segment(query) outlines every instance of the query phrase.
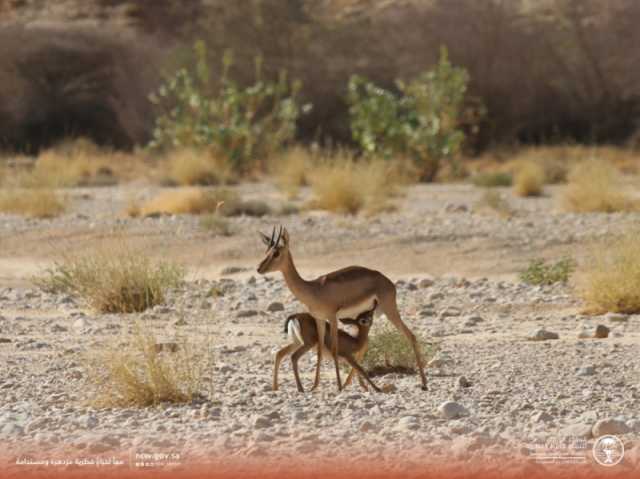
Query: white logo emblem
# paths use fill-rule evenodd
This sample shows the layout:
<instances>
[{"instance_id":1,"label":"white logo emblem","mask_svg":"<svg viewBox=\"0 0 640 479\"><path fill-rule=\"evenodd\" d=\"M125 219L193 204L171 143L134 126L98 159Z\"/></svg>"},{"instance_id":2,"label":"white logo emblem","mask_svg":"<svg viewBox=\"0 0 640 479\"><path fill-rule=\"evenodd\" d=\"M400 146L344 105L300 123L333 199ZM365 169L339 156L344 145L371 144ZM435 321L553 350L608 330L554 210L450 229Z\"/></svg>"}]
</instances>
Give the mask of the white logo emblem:
<instances>
[{"instance_id":1,"label":"white logo emblem","mask_svg":"<svg viewBox=\"0 0 640 479\"><path fill-rule=\"evenodd\" d=\"M609 467L614 466L620 463L624 456L624 446L621 440L617 437L613 435L606 435L598 438L594 444L592 451L595 461L600 465Z\"/></svg>"}]
</instances>

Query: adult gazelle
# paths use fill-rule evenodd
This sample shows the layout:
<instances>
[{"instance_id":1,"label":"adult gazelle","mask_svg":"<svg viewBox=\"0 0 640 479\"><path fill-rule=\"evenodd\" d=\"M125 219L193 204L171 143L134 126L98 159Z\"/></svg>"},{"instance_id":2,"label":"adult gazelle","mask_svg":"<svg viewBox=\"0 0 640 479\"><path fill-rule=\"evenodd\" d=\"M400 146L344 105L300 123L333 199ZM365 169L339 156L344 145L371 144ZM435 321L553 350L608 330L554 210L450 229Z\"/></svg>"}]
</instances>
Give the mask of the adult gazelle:
<instances>
[{"instance_id":1,"label":"adult gazelle","mask_svg":"<svg viewBox=\"0 0 640 479\"><path fill-rule=\"evenodd\" d=\"M280 226L277 235L275 226L270 237L260 232L262 239L267 246L266 254L256 270L261 274L278 271L283 274L286 284L294 296L307 307L310 314L315 318L318 334L317 363L313 390L318 386L320 379L320 370L322 362L322 346L325 342L325 320L331 324L331 338L330 343L336 371L338 390L342 389L338 359L338 318L357 317L360 313L372 309L375 302L384 315L407 337L413 347L420 376L422 388L426 390L426 379L421 353L415 336L401 319L396 302L396 288L392 281L380 272L358 266L351 266L332 272L309 281L302 278L295 267L290 250L289 236L287 230ZM354 374L352 369L349 379Z\"/></svg>"}]
</instances>

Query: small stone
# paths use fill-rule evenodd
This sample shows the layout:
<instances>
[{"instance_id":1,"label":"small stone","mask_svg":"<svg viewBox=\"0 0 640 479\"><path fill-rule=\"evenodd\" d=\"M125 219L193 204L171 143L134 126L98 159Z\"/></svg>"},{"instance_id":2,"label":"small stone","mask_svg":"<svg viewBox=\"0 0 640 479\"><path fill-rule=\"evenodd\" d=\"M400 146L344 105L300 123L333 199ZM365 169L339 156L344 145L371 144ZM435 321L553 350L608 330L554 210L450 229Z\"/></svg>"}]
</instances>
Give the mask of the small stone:
<instances>
[{"instance_id":1,"label":"small stone","mask_svg":"<svg viewBox=\"0 0 640 479\"><path fill-rule=\"evenodd\" d=\"M272 426L271 418L270 420L267 416L256 416L253 421L253 426L254 428L259 429L268 428Z\"/></svg>"},{"instance_id":2,"label":"small stone","mask_svg":"<svg viewBox=\"0 0 640 479\"><path fill-rule=\"evenodd\" d=\"M608 337L609 335L610 329L607 327L603 325L597 325L595 329L593 337L596 338L603 339Z\"/></svg>"},{"instance_id":3,"label":"small stone","mask_svg":"<svg viewBox=\"0 0 640 479\"><path fill-rule=\"evenodd\" d=\"M223 268L220 274L221 276L225 276L232 275L246 271L248 271L248 268L235 266L231 266Z\"/></svg>"},{"instance_id":4,"label":"small stone","mask_svg":"<svg viewBox=\"0 0 640 479\"><path fill-rule=\"evenodd\" d=\"M284 310L285 309L283 304L280 302L271 302L267 308L267 310L270 312L279 312Z\"/></svg>"},{"instance_id":5,"label":"small stone","mask_svg":"<svg viewBox=\"0 0 640 479\"><path fill-rule=\"evenodd\" d=\"M396 428L406 430L415 430L419 429L420 425L418 418L415 416L404 416L399 419L396 424Z\"/></svg>"},{"instance_id":6,"label":"small stone","mask_svg":"<svg viewBox=\"0 0 640 479\"><path fill-rule=\"evenodd\" d=\"M610 418L606 418L598 421L593 425L592 429L592 433L594 437L598 437L604 435L612 435L625 434L631 431L624 421L617 419Z\"/></svg>"},{"instance_id":7,"label":"small stone","mask_svg":"<svg viewBox=\"0 0 640 479\"><path fill-rule=\"evenodd\" d=\"M181 326L185 326L188 324L186 320L185 319L181 317L173 321L172 325L175 327L175 326L179 327Z\"/></svg>"},{"instance_id":8,"label":"small stone","mask_svg":"<svg viewBox=\"0 0 640 479\"><path fill-rule=\"evenodd\" d=\"M369 421L364 421L361 425L359 429L360 431L364 433L368 432L375 431L377 428L375 424Z\"/></svg>"},{"instance_id":9,"label":"small stone","mask_svg":"<svg viewBox=\"0 0 640 479\"><path fill-rule=\"evenodd\" d=\"M239 311L236 315L236 318L243 318L256 316L259 313L255 310L241 310L243 311Z\"/></svg>"},{"instance_id":10,"label":"small stone","mask_svg":"<svg viewBox=\"0 0 640 479\"><path fill-rule=\"evenodd\" d=\"M585 367L580 367L577 371L577 376L590 376L594 375L596 371L594 366L583 366Z\"/></svg>"},{"instance_id":11,"label":"small stone","mask_svg":"<svg viewBox=\"0 0 640 479\"><path fill-rule=\"evenodd\" d=\"M552 332L541 328L531 332L527 338L528 340L533 341L556 340L560 338L559 337L558 333Z\"/></svg>"},{"instance_id":12,"label":"small stone","mask_svg":"<svg viewBox=\"0 0 640 479\"><path fill-rule=\"evenodd\" d=\"M0 344L7 344L12 342L12 340L8 338L4 337L0 337Z\"/></svg>"},{"instance_id":13,"label":"small stone","mask_svg":"<svg viewBox=\"0 0 640 479\"><path fill-rule=\"evenodd\" d=\"M438 413L442 418L447 419L452 419L467 415L468 413L467 409L459 403L452 401L446 401L438 406Z\"/></svg>"},{"instance_id":14,"label":"small stone","mask_svg":"<svg viewBox=\"0 0 640 479\"><path fill-rule=\"evenodd\" d=\"M177 352L178 348L178 344L175 342L162 342L164 343L159 343L155 344L155 351L158 352L168 352L173 353Z\"/></svg>"},{"instance_id":15,"label":"small stone","mask_svg":"<svg viewBox=\"0 0 640 479\"><path fill-rule=\"evenodd\" d=\"M434 285L435 282L433 278L429 277L424 277L426 278L421 279L418 284L419 288L424 288L422 289L428 288Z\"/></svg>"},{"instance_id":16,"label":"small stone","mask_svg":"<svg viewBox=\"0 0 640 479\"><path fill-rule=\"evenodd\" d=\"M459 388L466 388L471 387L472 383L464 376L460 376L457 380L457 384Z\"/></svg>"},{"instance_id":17,"label":"small stone","mask_svg":"<svg viewBox=\"0 0 640 479\"><path fill-rule=\"evenodd\" d=\"M73 326L76 329L84 329L87 327L87 323L85 319L81 317L74 321Z\"/></svg>"},{"instance_id":18,"label":"small stone","mask_svg":"<svg viewBox=\"0 0 640 479\"><path fill-rule=\"evenodd\" d=\"M534 423L547 422L553 421L554 417L546 412L537 412L537 413L532 414L531 419Z\"/></svg>"}]
</instances>

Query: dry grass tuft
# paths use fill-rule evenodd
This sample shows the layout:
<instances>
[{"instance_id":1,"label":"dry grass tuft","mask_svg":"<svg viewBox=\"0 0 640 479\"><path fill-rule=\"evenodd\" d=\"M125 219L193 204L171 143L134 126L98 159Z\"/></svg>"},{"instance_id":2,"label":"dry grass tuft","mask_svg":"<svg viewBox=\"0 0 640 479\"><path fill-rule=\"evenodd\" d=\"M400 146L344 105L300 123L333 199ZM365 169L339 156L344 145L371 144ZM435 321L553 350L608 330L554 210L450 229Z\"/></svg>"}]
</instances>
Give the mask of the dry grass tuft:
<instances>
[{"instance_id":1,"label":"dry grass tuft","mask_svg":"<svg viewBox=\"0 0 640 479\"><path fill-rule=\"evenodd\" d=\"M120 344L114 344L88 356L87 361L88 378L95 387L94 405L101 407L144 407L153 406L163 402L180 403L188 403L201 396L207 379L206 375L212 366L211 339L205 335L196 335L194 339L188 340L183 338L171 343L171 348L161 348L156 336L151 332L151 327L140 322L136 322L127 336L121 338Z\"/></svg>"},{"instance_id":2,"label":"dry grass tuft","mask_svg":"<svg viewBox=\"0 0 640 479\"><path fill-rule=\"evenodd\" d=\"M545 180L545 173L542 167L534 162L528 161L520 164L517 169L514 178L514 193L519 196L524 197L539 196L542 194Z\"/></svg>"},{"instance_id":3,"label":"dry grass tuft","mask_svg":"<svg viewBox=\"0 0 640 479\"><path fill-rule=\"evenodd\" d=\"M593 247L590 256L583 266L578 270L577 283L578 291L586 303L589 311L594 313L617 312L629 314L640 313L640 236L636 232Z\"/></svg>"},{"instance_id":4,"label":"dry grass tuft","mask_svg":"<svg viewBox=\"0 0 640 479\"><path fill-rule=\"evenodd\" d=\"M218 209L221 202L225 202L225 209L232 208L239 201L236 194L228 190L206 190L198 188L186 188L182 189L165 191L141 206L131 205L128 209L128 214L132 216L151 216L163 214L199 214L214 213Z\"/></svg>"},{"instance_id":5,"label":"dry grass tuft","mask_svg":"<svg viewBox=\"0 0 640 479\"><path fill-rule=\"evenodd\" d=\"M319 155L315 154L308 149L301 147L293 147L288 150L281 156L274 159L270 165L270 170L275 177L277 186L287 194L289 198L294 198L298 195L300 188L310 184L309 172L316 163L320 161Z\"/></svg>"},{"instance_id":6,"label":"dry grass tuft","mask_svg":"<svg viewBox=\"0 0 640 479\"><path fill-rule=\"evenodd\" d=\"M233 230L230 225L229 220L223 217L218 213L212 213L206 215L202 217L199 224L202 229L215 235L220 236L233 236Z\"/></svg>"},{"instance_id":7,"label":"dry grass tuft","mask_svg":"<svg viewBox=\"0 0 640 479\"><path fill-rule=\"evenodd\" d=\"M182 268L172 263L152 260L141 251L134 250L123 243L115 247L102 247L91 253L78 256L68 255L45 272L41 277L33 279L37 285L48 291L65 292L82 298L89 306L102 313L128 313L139 312L163 302L166 290L175 287L183 280L185 272Z\"/></svg>"},{"instance_id":8,"label":"dry grass tuft","mask_svg":"<svg viewBox=\"0 0 640 479\"><path fill-rule=\"evenodd\" d=\"M370 336L368 343L368 348L362 364L371 376L397 372L403 373L414 373L416 369L415 355L412 347L406 337L402 334L393 326L387 324ZM436 351L435 345L427 342L422 338L418 336L418 340L425 364L433 357Z\"/></svg>"},{"instance_id":9,"label":"dry grass tuft","mask_svg":"<svg viewBox=\"0 0 640 479\"><path fill-rule=\"evenodd\" d=\"M509 203L498 191L492 190L486 190L474 208L480 212L484 212L488 211L504 218L511 218L515 213Z\"/></svg>"},{"instance_id":10,"label":"dry grass tuft","mask_svg":"<svg viewBox=\"0 0 640 479\"><path fill-rule=\"evenodd\" d=\"M186 149L171 150L166 159L166 173L170 182L183 186L203 186L229 183L233 177L232 170L230 166L226 164L223 158L208 150Z\"/></svg>"},{"instance_id":11,"label":"dry grass tuft","mask_svg":"<svg viewBox=\"0 0 640 479\"><path fill-rule=\"evenodd\" d=\"M314 198L310 206L316 208L344 214L356 214L363 209L368 215L393 210L389 200L398 194L406 180L398 166L378 159L355 161L352 156L341 153L331 158L325 160L311 172L310 177Z\"/></svg>"},{"instance_id":12,"label":"dry grass tuft","mask_svg":"<svg viewBox=\"0 0 640 479\"><path fill-rule=\"evenodd\" d=\"M164 192L142 205L130 204L125 212L130 216L135 217L141 216L145 217L166 214L211 214L215 213L225 216L242 216L240 215L259 217L269 214L271 210L265 202L258 200L250 200L244 201L232 190L221 188L209 190L195 187L168 191Z\"/></svg>"},{"instance_id":13,"label":"dry grass tuft","mask_svg":"<svg viewBox=\"0 0 640 479\"><path fill-rule=\"evenodd\" d=\"M512 175L510 173L498 171L493 172L485 172L479 173L471 177L471 181L475 186L488 188L501 187L507 187L512 185L513 181Z\"/></svg>"},{"instance_id":14,"label":"dry grass tuft","mask_svg":"<svg viewBox=\"0 0 640 479\"><path fill-rule=\"evenodd\" d=\"M66 211L66 203L52 189L46 188L22 188L8 187L0 191L0 212L22 215L37 218L50 218L58 216Z\"/></svg>"},{"instance_id":15,"label":"dry grass tuft","mask_svg":"<svg viewBox=\"0 0 640 479\"><path fill-rule=\"evenodd\" d=\"M620 176L616 169L608 163L601 160L588 160L575 165L569 175L569 182L562 197L563 205L567 211L578 212L604 212L609 213L621 211L632 211L638 209L638 203L629 198L622 190L623 187Z\"/></svg>"}]
</instances>

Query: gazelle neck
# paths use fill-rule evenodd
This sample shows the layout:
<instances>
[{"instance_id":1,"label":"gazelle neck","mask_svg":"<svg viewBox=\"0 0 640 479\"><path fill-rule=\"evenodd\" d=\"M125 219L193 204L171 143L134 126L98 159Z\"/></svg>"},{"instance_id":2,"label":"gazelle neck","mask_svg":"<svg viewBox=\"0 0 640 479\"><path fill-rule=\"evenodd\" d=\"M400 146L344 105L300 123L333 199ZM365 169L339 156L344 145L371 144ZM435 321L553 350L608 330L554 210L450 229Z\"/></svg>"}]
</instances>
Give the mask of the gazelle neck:
<instances>
[{"instance_id":1,"label":"gazelle neck","mask_svg":"<svg viewBox=\"0 0 640 479\"><path fill-rule=\"evenodd\" d=\"M309 283L300 276L295 266L291 253L287 250L287 256L285 264L281 271L282 271L286 284L295 297L303 303L307 305L309 301L310 297Z\"/></svg>"},{"instance_id":2,"label":"gazelle neck","mask_svg":"<svg viewBox=\"0 0 640 479\"><path fill-rule=\"evenodd\" d=\"M358 325L358 331L356 339L356 349L359 350L364 346L368 339L368 333L369 327L360 325L359 327Z\"/></svg>"}]
</instances>

